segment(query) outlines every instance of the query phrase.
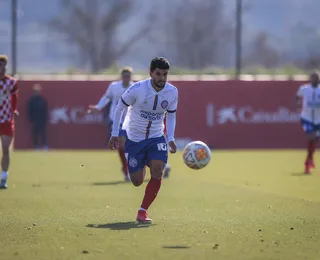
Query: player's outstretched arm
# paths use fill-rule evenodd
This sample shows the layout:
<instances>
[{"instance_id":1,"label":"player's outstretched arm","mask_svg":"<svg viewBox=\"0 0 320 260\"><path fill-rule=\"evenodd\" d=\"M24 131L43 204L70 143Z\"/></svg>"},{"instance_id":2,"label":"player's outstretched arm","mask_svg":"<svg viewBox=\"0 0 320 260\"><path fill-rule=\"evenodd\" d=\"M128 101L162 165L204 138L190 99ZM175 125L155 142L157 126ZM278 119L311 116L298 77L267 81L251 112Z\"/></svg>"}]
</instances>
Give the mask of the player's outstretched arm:
<instances>
[{"instance_id":1,"label":"player's outstretched arm","mask_svg":"<svg viewBox=\"0 0 320 260\"><path fill-rule=\"evenodd\" d=\"M90 105L89 104L87 113L97 112L101 111L105 106L107 106L112 99L112 86L110 85L103 96L100 99L96 105Z\"/></svg>"}]
</instances>

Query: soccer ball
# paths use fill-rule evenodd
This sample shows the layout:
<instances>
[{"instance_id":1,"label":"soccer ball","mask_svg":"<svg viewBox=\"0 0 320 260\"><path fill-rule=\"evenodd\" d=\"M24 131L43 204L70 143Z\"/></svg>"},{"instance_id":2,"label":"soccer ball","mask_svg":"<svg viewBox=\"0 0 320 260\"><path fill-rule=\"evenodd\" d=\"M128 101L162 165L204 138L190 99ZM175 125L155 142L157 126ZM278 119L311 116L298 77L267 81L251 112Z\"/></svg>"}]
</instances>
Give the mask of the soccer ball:
<instances>
[{"instance_id":1,"label":"soccer ball","mask_svg":"<svg viewBox=\"0 0 320 260\"><path fill-rule=\"evenodd\" d=\"M210 162L211 158L211 152L209 148L204 142L198 141L193 141L186 145L183 152L183 158L184 162L189 168L194 169L201 169L203 168Z\"/></svg>"}]
</instances>

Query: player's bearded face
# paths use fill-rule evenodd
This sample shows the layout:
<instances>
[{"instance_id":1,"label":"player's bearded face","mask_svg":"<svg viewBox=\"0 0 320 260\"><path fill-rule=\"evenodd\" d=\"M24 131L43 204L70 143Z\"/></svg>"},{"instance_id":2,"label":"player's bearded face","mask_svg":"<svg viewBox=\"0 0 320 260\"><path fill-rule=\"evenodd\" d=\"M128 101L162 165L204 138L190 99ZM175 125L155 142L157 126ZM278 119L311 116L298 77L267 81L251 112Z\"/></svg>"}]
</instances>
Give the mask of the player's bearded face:
<instances>
[{"instance_id":1,"label":"player's bearded face","mask_svg":"<svg viewBox=\"0 0 320 260\"><path fill-rule=\"evenodd\" d=\"M153 72L150 73L153 83L156 87L160 88L164 88L165 85L167 81L168 70L165 70L156 68Z\"/></svg>"}]
</instances>

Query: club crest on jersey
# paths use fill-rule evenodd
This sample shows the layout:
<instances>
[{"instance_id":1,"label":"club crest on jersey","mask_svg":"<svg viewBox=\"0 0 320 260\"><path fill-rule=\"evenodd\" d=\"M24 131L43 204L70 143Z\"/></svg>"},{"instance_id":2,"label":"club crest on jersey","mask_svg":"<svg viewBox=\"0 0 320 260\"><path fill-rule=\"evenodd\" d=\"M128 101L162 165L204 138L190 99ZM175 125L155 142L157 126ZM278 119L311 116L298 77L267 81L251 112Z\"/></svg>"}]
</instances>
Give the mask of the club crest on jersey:
<instances>
[{"instance_id":1,"label":"club crest on jersey","mask_svg":"<svg viewBox=\"0 0 320 260\"><path fill-rule=\"evenodd\" d=\"M129 160L129 166L134 168L135 167L138 165L138 161L134 158L132 156Z\"/></svg>"},{"instance_id":2,"label":"club crest on jersey","mask_svg":"<svg viewBox=\"0 0 320 260\"><path fill-rule=\"evenodd\" d=\"M161 106L164 110L165 109L168 107L168 101L165 100L161 102Z\"/></svg>"}]
</instances>

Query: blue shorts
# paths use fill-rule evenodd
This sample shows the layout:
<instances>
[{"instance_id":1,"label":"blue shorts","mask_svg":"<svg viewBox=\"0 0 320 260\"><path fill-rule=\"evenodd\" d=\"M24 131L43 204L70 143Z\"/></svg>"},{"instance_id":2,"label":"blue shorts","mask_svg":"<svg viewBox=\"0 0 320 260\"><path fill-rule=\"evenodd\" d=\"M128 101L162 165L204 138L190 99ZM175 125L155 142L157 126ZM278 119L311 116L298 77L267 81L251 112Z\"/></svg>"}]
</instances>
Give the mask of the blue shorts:
<instances>
[{"instance_id":1,"label":"blue shorts","mask_svg":"<svg viewBox=\"0 0 320 260\"><path fill-rule=\"evenodd\" d=\"M315 124L311 122L307 121L303 119L301 119L301 123L302 127L306 134L315 133L316 133L318 137L320 134L320 124Z\"/></svg>"},{"instance_id":2,"label":"blue shorts","mask_svg":"<svg viewBox=\"0 0 320 260\"><path fill-rule=\"evenodd\" d=\"M147 139L139 142L134 142L128 139L126 140L125 149L125 153L126 151L129 172L132 173L136 172L142 169L149 164L150 160L160 160L167 164L168 156L168 151L166 141L163 135L162 137L154 138Z\"/></svg>"}]
</instances>

